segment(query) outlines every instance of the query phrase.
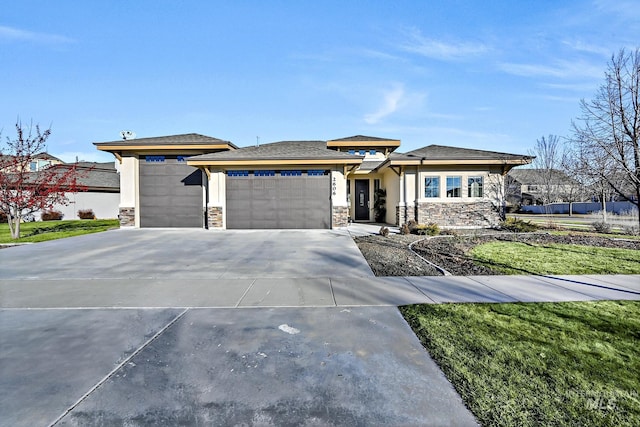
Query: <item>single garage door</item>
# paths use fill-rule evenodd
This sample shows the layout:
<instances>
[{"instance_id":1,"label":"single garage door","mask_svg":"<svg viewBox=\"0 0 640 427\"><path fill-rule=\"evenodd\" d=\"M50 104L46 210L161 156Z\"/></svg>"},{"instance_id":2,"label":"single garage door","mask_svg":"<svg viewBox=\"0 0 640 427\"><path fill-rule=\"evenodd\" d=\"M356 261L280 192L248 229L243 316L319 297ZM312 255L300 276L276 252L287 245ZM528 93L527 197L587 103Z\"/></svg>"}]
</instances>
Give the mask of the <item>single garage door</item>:
<instances>
[{"instance_id":1,"label":"single garage door","mask_svg":"<svg viewBox=\"0 0 640 427\"><path fill-rule=\"evenodd\" d=\"M140 156L140 175L139 189L140 197L140 227L203 227L203 203L202 174L200 170L187 165L183 156Z\"/></svg>"},{"instance_id":2,"label":"single garage door","mask_svg":"<svg viewBox=\"0 0 640 427\"><path fill-rule=\"evenodd\" d=\"M228 229L327 229L331 227L330 192L330 179L328 171L318 170L308 171L228 171L226 181L226 225Z\"/></svg>"}]
</instances>

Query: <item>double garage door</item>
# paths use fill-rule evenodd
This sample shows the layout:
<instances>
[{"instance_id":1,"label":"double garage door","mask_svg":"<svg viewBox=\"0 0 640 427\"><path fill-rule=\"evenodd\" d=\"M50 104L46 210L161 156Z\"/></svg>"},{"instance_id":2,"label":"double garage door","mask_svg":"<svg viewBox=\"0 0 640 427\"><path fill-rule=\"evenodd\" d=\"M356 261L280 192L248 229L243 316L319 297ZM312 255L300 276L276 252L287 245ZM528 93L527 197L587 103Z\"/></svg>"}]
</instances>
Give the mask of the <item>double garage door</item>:
<instances>
[{"instance_id":1,"label":"double garage door","mask_svg":"<svg viewBox=\"0 0 640 427\"><path fill-rule=\"evenodd\" d=\"M307 170L303 171L228 171L226 178L226 225L228 229L327 229L331 227L330 178L328 171L318 170Z\"/></svg>"},{"instance_id":2,"label":"double garage door","mask_svg":"<svg viewBox=\"0 0 640 427\"><path fill-rule=\"evenodd\" d=\"M204 218L203 207L202 172L186 164L185 158L181 156L140 156L140 175L140 227L202 227Z\"/></svg>"}]
</instances>

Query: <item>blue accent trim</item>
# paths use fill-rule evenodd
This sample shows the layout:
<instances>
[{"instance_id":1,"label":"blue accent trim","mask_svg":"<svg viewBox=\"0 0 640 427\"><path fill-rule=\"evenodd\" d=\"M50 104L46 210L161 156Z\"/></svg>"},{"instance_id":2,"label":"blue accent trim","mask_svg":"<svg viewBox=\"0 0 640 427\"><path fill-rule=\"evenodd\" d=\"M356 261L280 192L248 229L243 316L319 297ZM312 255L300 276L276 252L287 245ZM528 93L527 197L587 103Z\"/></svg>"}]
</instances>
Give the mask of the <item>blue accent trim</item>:
<instances>
[{"instance_id":1,"label":"blue accent trim","mask_svg":"<svg viewBox=\"0 0 640 427\"><path fill-rule=\"evenodd\" d=\"M258 170L254 171L254 176L275 176L275 171L271 170Z\"/></svg>"},{"instance_id":2,"label":"blue accent trim","mask_svg":"<svg viewBox=\"0 0 640 427\"><path fill-rule=\"evenodd\" d=\"M186 162L189 157L190 156L185 156L179 155L181 156L177 156L177 161L180 162Z\"/></svg>"},{"instance_id":3,"label":"blue accent trim","mask_svg":"<svg viewBox=\"0 0 640 427\"><path fill-rule=\"evenodd\" d=\"M236 177L245 176L245 177L249 175L248 171L236 170L230 170L232 171L227 171L227 175L232 177Z\"/></svg>"},{"instance_id":4,"label":"blue accent trim","mask_svg":"<svg viewBox=\"0 0 640 427\"><path fill-rule=\"evenodd\" d=\"M323 176L325 172L324 170L308 170L307 172L308 176Z\"/></svg>"},{"instance_id":5,"label":"blue accent trim","mask_svg":"<svg viewBox=\"0 0 640 427\"><path fill-rule=\"evenodd\" d=\"M148 156L150 155L146 156L145 157L145 162L151 163L164 162L165 162L165 156L157 156L159 155L153 156Z\"/></svg>"},{"instance_id":6,"label":"blue accent trim","mask_svg":"<svg viewBox=\"0 0 640 427\"><path fill-rule=\"evenodd\" d=\"M280 172L281 177L282 176L302 176L302 171L298 170L284 170Z\"/></svg>"}]
</instances>

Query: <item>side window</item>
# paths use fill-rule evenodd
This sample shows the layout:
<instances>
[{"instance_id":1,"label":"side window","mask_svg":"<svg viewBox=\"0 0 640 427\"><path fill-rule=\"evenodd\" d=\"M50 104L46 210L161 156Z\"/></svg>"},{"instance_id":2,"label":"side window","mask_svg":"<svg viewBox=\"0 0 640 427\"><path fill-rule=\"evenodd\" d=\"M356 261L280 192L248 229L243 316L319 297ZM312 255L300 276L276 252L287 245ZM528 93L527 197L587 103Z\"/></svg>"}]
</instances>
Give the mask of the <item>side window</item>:
<instances>
[{"instance_id":1,"label":"side window","mask_svg":"<svg viewBox=\"0 0 640 427\"><path fill-rule=\"evenodd\" d=\"M425 198L435 198L440 197L439 177L425 177Z\"/></svg>"},{"instance_id":2,"label":"side window","mask_svg":"<svg viewBox=\"0 0 640 427\"><path fill-rule=\"evenodd\" d=\"M479 176L474 177L468 177L468 197L483 197L483 177Z\"/></svg>"},{"instance_id":3,"label":"side window","mask_svg":"<svg viewBox=\"0 0 640 427\"><path fill-rule=\"evenodd\" d=\"M446 197L451 198L458 198L462 196L461 191L462 181L462 177L458 176L448 176L446 179L447 188L446 189Z\"/></svg>"}]
</instances>

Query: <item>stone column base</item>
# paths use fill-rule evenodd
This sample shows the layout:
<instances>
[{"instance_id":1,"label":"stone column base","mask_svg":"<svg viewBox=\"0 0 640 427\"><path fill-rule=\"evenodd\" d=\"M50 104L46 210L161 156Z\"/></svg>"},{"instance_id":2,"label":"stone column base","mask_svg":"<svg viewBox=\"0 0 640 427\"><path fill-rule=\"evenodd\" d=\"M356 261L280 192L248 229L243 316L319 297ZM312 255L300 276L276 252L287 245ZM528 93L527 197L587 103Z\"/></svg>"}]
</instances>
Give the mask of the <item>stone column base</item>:
<instances>
[{"instance_id":1,"label":"stone column base","mask_svg":"<svg viewBox=\"0 0 640 427\"><path fill-rule=\"evenodd\" d=\"M341 227L345 227L349 225L349 208L346 206L332 206L332 228Z\"/></svg>"},{"instance_id":2,"label":"stone column base","mask_svg":"<svg viewBox=\"0 0 640 427\"><path fill-rule=\"evenodd\" d=\"M207 212L208 218L208 224L209 228L223 228L223 207L213 206L208 208Z\"/></svg>"},{"instance_id":3,"label":"stone column base","mask_svg":"<svg viewBox=\"0 0 640 427\"><path fill-rule=\"evenodd\" d=\"M119 210L119 215L118 215L120 223L120 227L135 227L135 207L120 207Z\"/></svg>"},{"instance_id":4,"label":"stone column base","mask_svg":"<svg viewBox=\"0 0 640 427\"><path fill-rule=\"evenodd\" d=\"M405 223L412 220L416 220L415 210L414 206L396 206L396 226L400 226ZM406 210L406 220L405 217L405 208Z\"/></svg>"}]
</instances>

